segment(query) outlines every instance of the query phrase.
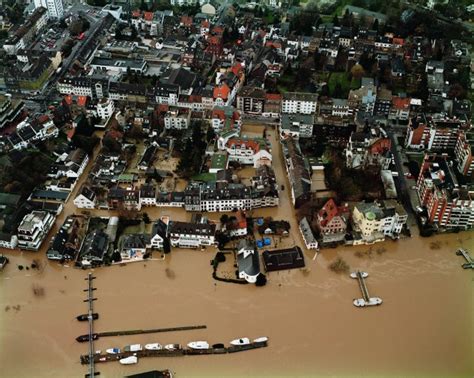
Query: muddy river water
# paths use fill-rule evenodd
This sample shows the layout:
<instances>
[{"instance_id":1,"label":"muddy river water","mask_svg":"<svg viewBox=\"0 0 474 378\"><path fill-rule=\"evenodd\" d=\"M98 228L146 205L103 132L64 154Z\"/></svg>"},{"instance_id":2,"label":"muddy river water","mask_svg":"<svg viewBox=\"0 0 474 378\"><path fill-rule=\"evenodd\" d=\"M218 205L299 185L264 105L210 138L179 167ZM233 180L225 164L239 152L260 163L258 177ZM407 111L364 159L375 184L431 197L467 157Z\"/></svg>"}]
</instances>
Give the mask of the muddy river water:
<instances>
[{"instance_id":1,"label":"muddy river water","mask_svg":"<svg viewBox=\"0 0 474 378\"><path fill-rule=\"evenodd\" d=\"M306 269L269 274L266 287L226 284L212 280L210 262L216 251L212 247L205 251L175 250L163 260L156 260L94 270L97 300L94 305L101 318L94 323L96 331L154 328L203 324L209 328L203 330L99 339L94 346L99 350L135 343L185 343L195 340L226 343L235 338L269 336L269 348L225 355L141 359L137 365L127 366L111 363L97 365L97 369L104 377L118 377L149 370L170 368L179 377L225 377L408 376L472 377L474 373L473 336L473 317L474 272L461 269L462 259L453 252L461 246L474 251L474 234L470 232L437 236L429 239L419 238L415 229L412 238L396 242L388 241L373 247L361 246L324 250L316 256L313 251L305 251ZM86 311L85 294L87 272L45 261L44 249L37 253L0 250L10 257L11 262L0 275L0 377L83 377L88 368L79 364L79 355L87 353L87 344L78 344L74 337L87 332L87 324L76 321L75 317ZM338 256L343 257L353 270L361 269L369 273L367 283L370 293L383 299L381 307L359 309L352 306L352 300L360 296L357 282L345 274L339 275L329 270L328 265ZM286 192L279 208L255 211L257 215L268 215L291 221L292 233L290 241L302 245ZM152 220L165 213L183 221L191 217L182 210L152 209L148 212ZM35 258L40 261L40 270L18 270L17 265L29 265ZM283 166L277 162L274 166L278 181L285 180ZM274 148L274 162L282 158ZM64 214L75 211L67 205Z\"/></svg>"}]
</instances>

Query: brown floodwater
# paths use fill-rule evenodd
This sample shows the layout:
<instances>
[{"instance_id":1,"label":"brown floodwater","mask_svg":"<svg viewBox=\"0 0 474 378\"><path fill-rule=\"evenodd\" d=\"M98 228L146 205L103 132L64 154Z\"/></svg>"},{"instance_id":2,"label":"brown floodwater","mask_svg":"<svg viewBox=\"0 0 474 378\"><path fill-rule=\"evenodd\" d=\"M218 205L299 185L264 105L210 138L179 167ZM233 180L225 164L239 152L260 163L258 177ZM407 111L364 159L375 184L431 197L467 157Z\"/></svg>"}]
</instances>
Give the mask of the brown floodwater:
<instances>
[{"instance_id":1,"label":"brown floodwater","mask_svg":"<svg viewBox=\"0 0 474 378\"><path fill-rule=\"evenodd\" d=\"M307 269L268 274L268 284L261 289L251 285L234 285L212 280L210 262L216 250L210 247L205 251L175 250L164 259L96 269L96 311L101 315L94 328L99 331L205 324L209 328L195 331L103 338L94 343L97 350L137 343L185 343L195 340L227 343L234 338L268 336L270 340L268 348L227 355L141 359L137 365L123 366L117 363L98 364L97 369L104 377L117 377L155 369L171 369L179 377L224 377L377 376L411 376L472 377L474 373L473 336L473 272L461 269L462 258L454 254L460 245L474 253L474 233L467 232L424 239L417 236L395 242L389 241L372 246L346 247L324 250L317 255L312 251L305 251ZM87 324L75 320L76 315L86 312L85 293L87 272L47 261L44 247L37 253L0 250L10 257L11 262L0 275L0 377L82 377L87 371L87 367L79 364L79 355L87 353L87 344L78 344L74 338L87 332ZM371 295L381 297L384 304L374 308L354 308L352 300L361 297L357 283L347 275L332 273L327 266L338 257L343 257L353 270L360 269L369 273L367 284ZM291 237L277 242L281 245L302 244L286 189L281 195L280 207L255 210L253 215L289 220L292 227ZM153 220L163 214L179 220L189 220L192 215L181 209L145 209ZM279 148L273 148L275 172L279 183L287 183ZM17 265L29 265L35 257L41 262L41 270L18 270ZM75 211L70 200L61 218ZM232 270L232 265L226 261L224 269ZM210 214L216 221L221 214ZM97 216L108 212L95 211Z\"/></svg>"}]
</instances>

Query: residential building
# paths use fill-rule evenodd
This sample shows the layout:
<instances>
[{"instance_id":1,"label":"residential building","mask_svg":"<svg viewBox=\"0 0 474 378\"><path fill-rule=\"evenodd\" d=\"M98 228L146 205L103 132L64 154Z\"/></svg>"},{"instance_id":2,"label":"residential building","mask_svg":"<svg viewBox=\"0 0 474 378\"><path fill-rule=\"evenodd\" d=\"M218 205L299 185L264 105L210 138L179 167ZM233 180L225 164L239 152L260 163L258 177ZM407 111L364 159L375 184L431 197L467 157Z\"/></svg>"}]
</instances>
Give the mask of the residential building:
<instances>
[{"instance_id":1,"label":"residential building","mask_svg":"<svg viewBox=\"0 0 474 378\"><path fill-rule=\"evenodd\" d=\"M474 174L474 132L463 132L463 131L459 133L457 142L455 148L455 156L456 166L459 172L463 175L472 178Z\"/></svg>"},{"instance_id":2,"label":"residential building","mask_svg":"<svg viewBox=\"0 0 474 378\"><path fill-rule=\"evenodd\" d=\"M391 162L392 155L390 151L391 142L386 133L382 128L373 128L368 132L353 132L350 138L345 151L346 157L346 166L353 169L360 169L369 166L378 166L382 169L388 169Z\"/></svg>"},{"instance_id":3,"label":"residential building","mask_svg":"<svg viewBox=\"0 0 474 378\"><path fill-rule=\"evenodd\" d=\"M228 131L233 130L240 131L240 123L241 125L240 117L240 113L234 110L233 106L215 106L212 112L211 124L215 132L221 134L222 131Z\"/></svg>"},{"instance_id":4,"label":"residential building","mask_svg":"<svg viewBox=\"0 0 474 378\"><path fill-rule=\"evenodd\" d=\"M59 131L51 119L48 116L44 115L30 121L25 120L18 124L15 132L8 137L8 141L12 149L19 150L25 149L33 143L39 141L57 137L59 135Z\"/></svg>"},{"instance_id":5,"label":"residential building","mask_svg":"<svg viewBox=\"0 0 474 378\"><path fill-rule=\"evenodd\" d=\"M305 267L304 256L300 246L296 246L291 248L286 249L274 250L269 251L265 250L262 255L265 269L265 271L269 272L282 270L297 269Z\"/></svg>"},{"instance_id":6,"label":"residential building","mask_svg":"<svg viewBox=\"0 0 474 378\"><path fill-rule=\"evenodd\" d=\"M101 230L94 230L87 235L81 248L79 260L82 264L84 266L100 264L104 263L104 259L108 254L109 245L110 241L107 233Z\"/></svg>"},{"instance_id":7,"label":"residential building","mask_svg":"<svg viewBox=\"0 0 474 378\"><path fill-rule=\"evenodd\" d=\"M82 243L81 230L81 221L85 221L83 217L81 220L76 216L72 215L67 217L60 229L53 239L52 239L50 247L47 252L47 258L51 260L74 260L78 253Z\"/></svg>"},{"instance_id":8,"label":"residential building","mask_svg":"<svg viewBox=\"0 0 474 378\"><path fill-rule=\"evenodd\" d=\"M265 97L264 112L262 115L274 118L280 117L281 105L282 98L281 94L266 93Z\"/></svg>"},{"instance_id":9,"label":"residential building","mask_svg":"<svg viewBox=\"0 0 474 378\"><path fill-rule=\"evenodd\" d=\"M318 247L318 243L314 235L310 225L306 217L303 217L299 224L299 228L305 244L307 249L317 249Z\"/></svg>"},{"instance_id":10,"label":"residential building","mask_svg":"<svg viewBox=\"0 0 474 378\"><path fill-rule=\"evenodd\" d=\"M23 101L19 100L13 99L11 95L7 94L0 94L0 130L5 127L9 126L12 123L17 119L18 119L22 112L24 107Z\"/></svg>"},{"instance_id":11,"label":"residential building","mask_svg":"<svg viewBox=\"0 0 474 378\"><path fill-rule=\"evenodd\" d=\"M146 148L139 162L138 163L137 168L140 170L145 170L145 171L152 166L155 159L158 148L153 144Z\"/></svg>"},{"instance_id":12,"label":"residential building","mask_svg":"<svg viewBox=\"0 0 474 378\"><path fill-rule=\"evenodd\" d=\"M197 215L192 222L188 222L170 221L168 228L168 233L170 238L170 242L173 247L186 248L199 248L205 246L210 246L215 244L215 237L216 225L208 222L206 218L202 217L201 215Z\"/></svg>"},{"instance_id":13,"label":"residential building","mask_svg":"<svg viewBox=\"0 0 474 378\"><path fill-rule=\"evenodd\" d=\"M63 0L34 0L35 9L36 8L43 7L47 9L47 13L50 19L60 19L63 17L64 13L64 7Z\"/></svg>"},{"instance_id":14,"label":"residential building","mask_svg":"<svg viewBox=\"0 0 474 378\"><path fill-rule=\"evenodd\" d=\"M291 195L292 203L296 209L301 206L310 199L311 193L311 180L308 163L306 163L298 142L291 137L289 137L282 141L282 145L286 168L291 188Z\"/></svg>"},{"instance_id":15,"label":"residential building","mask_svg":"<svg viewBox=\"0 0 474 378\"><path fill-rule=\"evenodd\" d=\"M97 201L95 192L88 188L89 187L84 186L76 197L73 202L76 207L80 209L93 209L96 207Z\"/></svg>"},{"instance_id":16,"label":"residential building","mask_svg":"<svg viewBox=\"0 0 474 378\"><path fill-rule=\"evenodd\" d=\"M156 187L152 184L143 184L140 188L139 199L140 197L140 205L141 207L146 206L156 206Z\"/></svg>"},{"instance_id":17,"label":"residential building","mask_svg":"<svg viewBox=\"0 0 474 378\"><path fill-rule=\"evenodd\" d=\"M122 243L122 247L120 252L121 256L121 261L132 261L143 260L147 254L147 250L151 248L151 239L149 235L145 234L126 234L123 238Z\"/></svg>"},{"instance_id":18,"label":"residential building","mask_svg":"<svg viewBox=\"0 0 474 378\"><path fill-rule=\"evenodd\" d=\"M237 109L244 113L249 114L253 114L260 115L264 110L265 101L266 93L264 89L258 87L244 86L240 91L237 96Z\"/></svg>"},{"instance_id":19,"label":"residential building","mask_svg":"<svg viewBox=\"0 0 474 378\"><path fill-rule=\"evenodd\" d=\"M408 125L406 140L404 145L408 148L438 152L454 150L458 140L458 135L461 130L468 130L470 127L470 123L461 119L452 119L442 116L433 116L431 117L419 116L417 117L412 117Z\"/></svg>"},{"instance_id":20,"label":"residential building","mask_svg":"<svg viewBox=\"0 0 474 378\"><path fill-rule=\"evenodd\" d=\"M153 249L162 250L166 253L170 252L170 242L168 234L168 220L165 222L162 218L153 224L152 229L150 241L151 247Z\"/></svg>"},{"instance_id":21,"label":"residential building","mask_svg":"<svg viewBox=\"0 0 474 378\"><path fill-rule=\"evenodd\" d=\"M272 156L267 141L262 138L232 138L227 141L225 147L229 157L229 161L235 161L245 165L252 165L255 169L263 165L271 165L272 161Z\"/></svg>"},{"instance_id":22,"label":"residential building","mask_svg":"<svg viewBox=\"0 0 474 378\"><path fill-rule=\"evenodd\" d=\"M188 109L174 109L176 110L171 110L166 113L164 117L164 124L166 129L176 129L181 130L186 129L189 127L191 115L191 111Z\"/></svg>"},{"instance_id":23,"label":"residential building","mask_svg":"<svg viewBox=\"0 0 474 378\"><path fill-rule=\"evenodd\" d=\"M322 244L338 243L344 241L345 236L349 220L349 209L347 205L341 206L337 206L333 199L331 197L318 212L316 220Z\"/></svg>"},{"instance_id":24,"label":"residential building","mask_svg":"<svg viewBox=\"0 0 474 378\"><path fill-rule=\"evenodd\" d=\"M280 129L280 135L283 139L290 136L296 139L301 138L310 138L313 134L314 116L309 114L281 114Z\"/></svg>"},{"instance_id":25,"label":"residential building","mask_svg":"<svg viewBox=\"0 0 474 378\"><path fill-rule=\"evenodd\" d=\"M226 225L226 229L231 237L237 237L246 236L248 232L247 227L247 221L245 212L241 211L238 211L234 217L231 217Z\"/></svg>"},{"instance_id":26,"label":"residential building","mask_svg":"<svg viewBox=\"0 0 474 378\"><path fill-rule=\"evenodd\" d=\"M248 239L240 240L236 248L237 252L237 256L236 257L237 261L238 273L240 279L244 279L250 283L255 283L260 272L260 265L259 256L258 252L255 247L255 242Z\"/></svg>"},{"instance_id":27,"label":"residential building","mask_svg":"<svg viewBox=\"0 0 474 378\"><path fill-rule=\"evenodd\" d=\"M307 93L291 92L287 92L283 94L281 104L281 112L289 114L313 114L316 112L318 95L317 94Z\"/></svg>"},{"instance_id":28,"label":"residential building","mask_svg":"<svg viewBox=\"0 0 474 378\"><path fill-rule=\"evenodd\" d=\"M370 244L384 240L386 236L397 239L407 221L407 214L402 205L393 200L387 200L380 203L376 202L367 203L365 202L360 202L355 205L352 214L352 222L353 230L357 236L354 239L354 244Z\"/></svg>"},{"instance_id":29,"label":"residential building","mask_svg":"<svg viewBox=\"0 0 474 378\"><path fill-rule=\"evenodd\" d=\"M11 249L15 249L18 244L18 238L16 235L9 233L1 232L0 230L0 248Z\"/></svg>"},{"instance_id":30,"label":"residential building","mask_svg":"<svg viewBox=\"0 0 474 378\"><path fill-rule=\"evenodd\" d=\"M56 217L51 213L46 211L34 210L23 218L17 230L18 246L20 249L24 249L38 251L42 243L47 236L53 225Z\"/></svg>"},{"instance_id":31,"label":"residential building","mask_svg":"<svg viewBox=\"0 0 474 378\"><path fill-rule=\"evenodd\" d=\"M422 206L426 207L428 222L439 227L451 229L468 229L474 227L474 191L473 187L460 185L453 170L451 163L448 161L446 156L442 156L426 154L417 181L417 190L419 199Z\"/></svg>"}]
</instances>

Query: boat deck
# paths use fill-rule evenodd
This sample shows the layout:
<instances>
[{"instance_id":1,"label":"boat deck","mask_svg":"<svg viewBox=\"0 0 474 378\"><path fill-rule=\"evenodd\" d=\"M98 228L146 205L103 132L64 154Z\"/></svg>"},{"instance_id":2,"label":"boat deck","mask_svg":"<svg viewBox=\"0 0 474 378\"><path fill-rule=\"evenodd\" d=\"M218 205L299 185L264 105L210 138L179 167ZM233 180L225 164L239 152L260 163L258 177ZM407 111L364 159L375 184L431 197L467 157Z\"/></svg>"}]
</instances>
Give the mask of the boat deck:
<instances>
[{"instance_id":1,"label":"boat deck","mask_svg":"<svg viewBox=\"0 0 474 378\"><path fill-rule=\"evenodd\" d=\"M187 355L201 355L220 354L233 353L266 347L269 345L266 341L264 342L254 342L247 345L226 347L222 348L196 349L192 349L184 348L172 351L164 349L160 350L144 350L133 352L122 352L115 354L94 354L93 358L95 363L119 361L121 359L132 356L137 356L138 358L153 357L177 357ZM81 355L80 360L81 364L89 364L89 355Z\"/></svg>"}]
</instances>

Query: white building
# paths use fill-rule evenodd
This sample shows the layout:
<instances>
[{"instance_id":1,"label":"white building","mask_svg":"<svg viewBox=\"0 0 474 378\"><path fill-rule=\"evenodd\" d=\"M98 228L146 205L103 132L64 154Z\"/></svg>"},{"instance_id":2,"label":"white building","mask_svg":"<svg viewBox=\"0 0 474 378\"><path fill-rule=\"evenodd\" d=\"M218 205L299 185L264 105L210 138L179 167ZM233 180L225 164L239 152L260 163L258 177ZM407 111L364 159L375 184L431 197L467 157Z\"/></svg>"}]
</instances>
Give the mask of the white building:
<instances>
[{"instance_id":1,"label":"white building","mask_svg":"<svg viewBox=\"0 0 474 378\"><path fill-rule=\"evenodd\" d=\"M255 283L260 272L260 267L258 251L255 248L254 242L245 239L241 240L237 246L237 262L238 268L239 278L244 279L250 283Z\"/></svg>"},{"instance_id":2,"label":"white building","mask_svg":"<svg viewBox=\"0 0 474 378\"><path fill-rule=\"evenodd\" d=\"M164 119L164 124L166 129L176 129L181 130L189 128L191 114L188 109L182 109L180 110L175 110L169 111L165 114Z\"/></svg>"},{"instance_id":3,"label":"white building","mask_svg":"<svg viewBox=\"0 0 474 378\"><path fill-rule=\"evenodd\" d=\"M362 237L362 243L369 244L384 240L386 236L393 238L397 238L401 232L403 227L407 220L407 214L402 205L393 200L387 200L380 203L375 202L371 203L365 203L363 202L356 204L353 210L352 219L353 228Z\"/></svg>"},{"instance_id":4,"label":"white building","mask_svg":"<svg viewBox=\"0 0 474 378\"><path fill-rule=\"evenodd\" d=\"M283 94L282 98L281 107L281 113L294 114L300 113L303 114L313 114L316 112L317 102L317 94L308 93L288 92Z\"/></svg>"},{"instance_id":5,"label":"white building","mask_svg":"<svg viewBox=\"0 0 474 378\"><path fill-rule=\"evenodd\" d=\"M199 248L203 246L210 246L215 244L215 237L216 225L207 223L202 220L202 221L194 223L190 222L171 222L168 229L171 244L173 247L186 248Z\"/></svg>"},{"instance_id":6,"label":"white building","mask_svg":"<svg viewBox=\"0 0 474 378\"><path fill-rule=\"evenodd\" d=\"M63 0L34 0L35 9L36 8L43 7L47 9L47 13L49 18L54 19L59 19L63 17L64 13L64 9Z\"/></svg>"},{"instance_id":7,"label":"white building","mask_svg":"<svg viewBox=\"0 0 474 378\"><path fill-rule=\"evenodd\" d=\"M96 206L97 201L95 192L94 192L86 187L83 187L81 191L78 195L74 200L73 202L76 207L80 209L94 209Z\"/></svg>"},{"instance_id":8,"label":"white building","mask_svg":"<svg viewBox=\"0 0 474 378\"><path fill-rule=\"evenodd\" d=\"M114 100L107 100L103 100L98 102L96 108L98 117L104 120L109 120L110 118L113 114L115 110Z\"/></svg>"},{"instance_id":9,"label":"white building","mask_svg":"<svg viewBox=\"0 0 474 378\"><path fill-rule=\"evenodd\" d=\"M296 139L303 138L308 138L312 137L313 133L314 120L314 116L309 114L282 114L280 124L280 136L283 138L290 136Z\"/></svg>"},{"instance_id":10,"label":"white building","mask_svg":"<svg viewBox=\"0 0 474 378\"><path fill-rule=\"evenodd\" d=\"M0 248L11 249L15 249L18 244L18 239L16 235L12 235L3 233L0 232Z\"/></svg>"},{"instance_id":11,"label":"white building","mask_svg":"<svg viewBox=\"0 0 474 378\"><path fill-rule=\"evenodd\" d=\"M272 161L272 155L268 148L265 140L260 138L249 139L245 138L234 138L228 140L225 146L225 148L229 155L229 161L236 161L244 165L251 165L255 168L258 168L263 165L271 165Z\"/></svg>"},{"instance_id":12,"label":"white building","mask_svg":"<svg viewBox=\"0 0 474 378\"><path fill-rule=\"evenodd\" d=\"M45 211L33 211L24 217L17 230L18 244L19 248L30 250L38 250L40 247L43 241L54 224L55 218L52 213Z\"/></svg>"},{"instance_id":13,"label":"white building","mask_svg":"<svg viewBox=\"0 0 474 378\"><path fill-rule=\"evenodd\" d=\"M299 228L302 236L305 243L307 249L317 249L318 247L318 243L315 237L308 221L306 217L305 217L300 221Z\"/></svg>"}]
</instances>

